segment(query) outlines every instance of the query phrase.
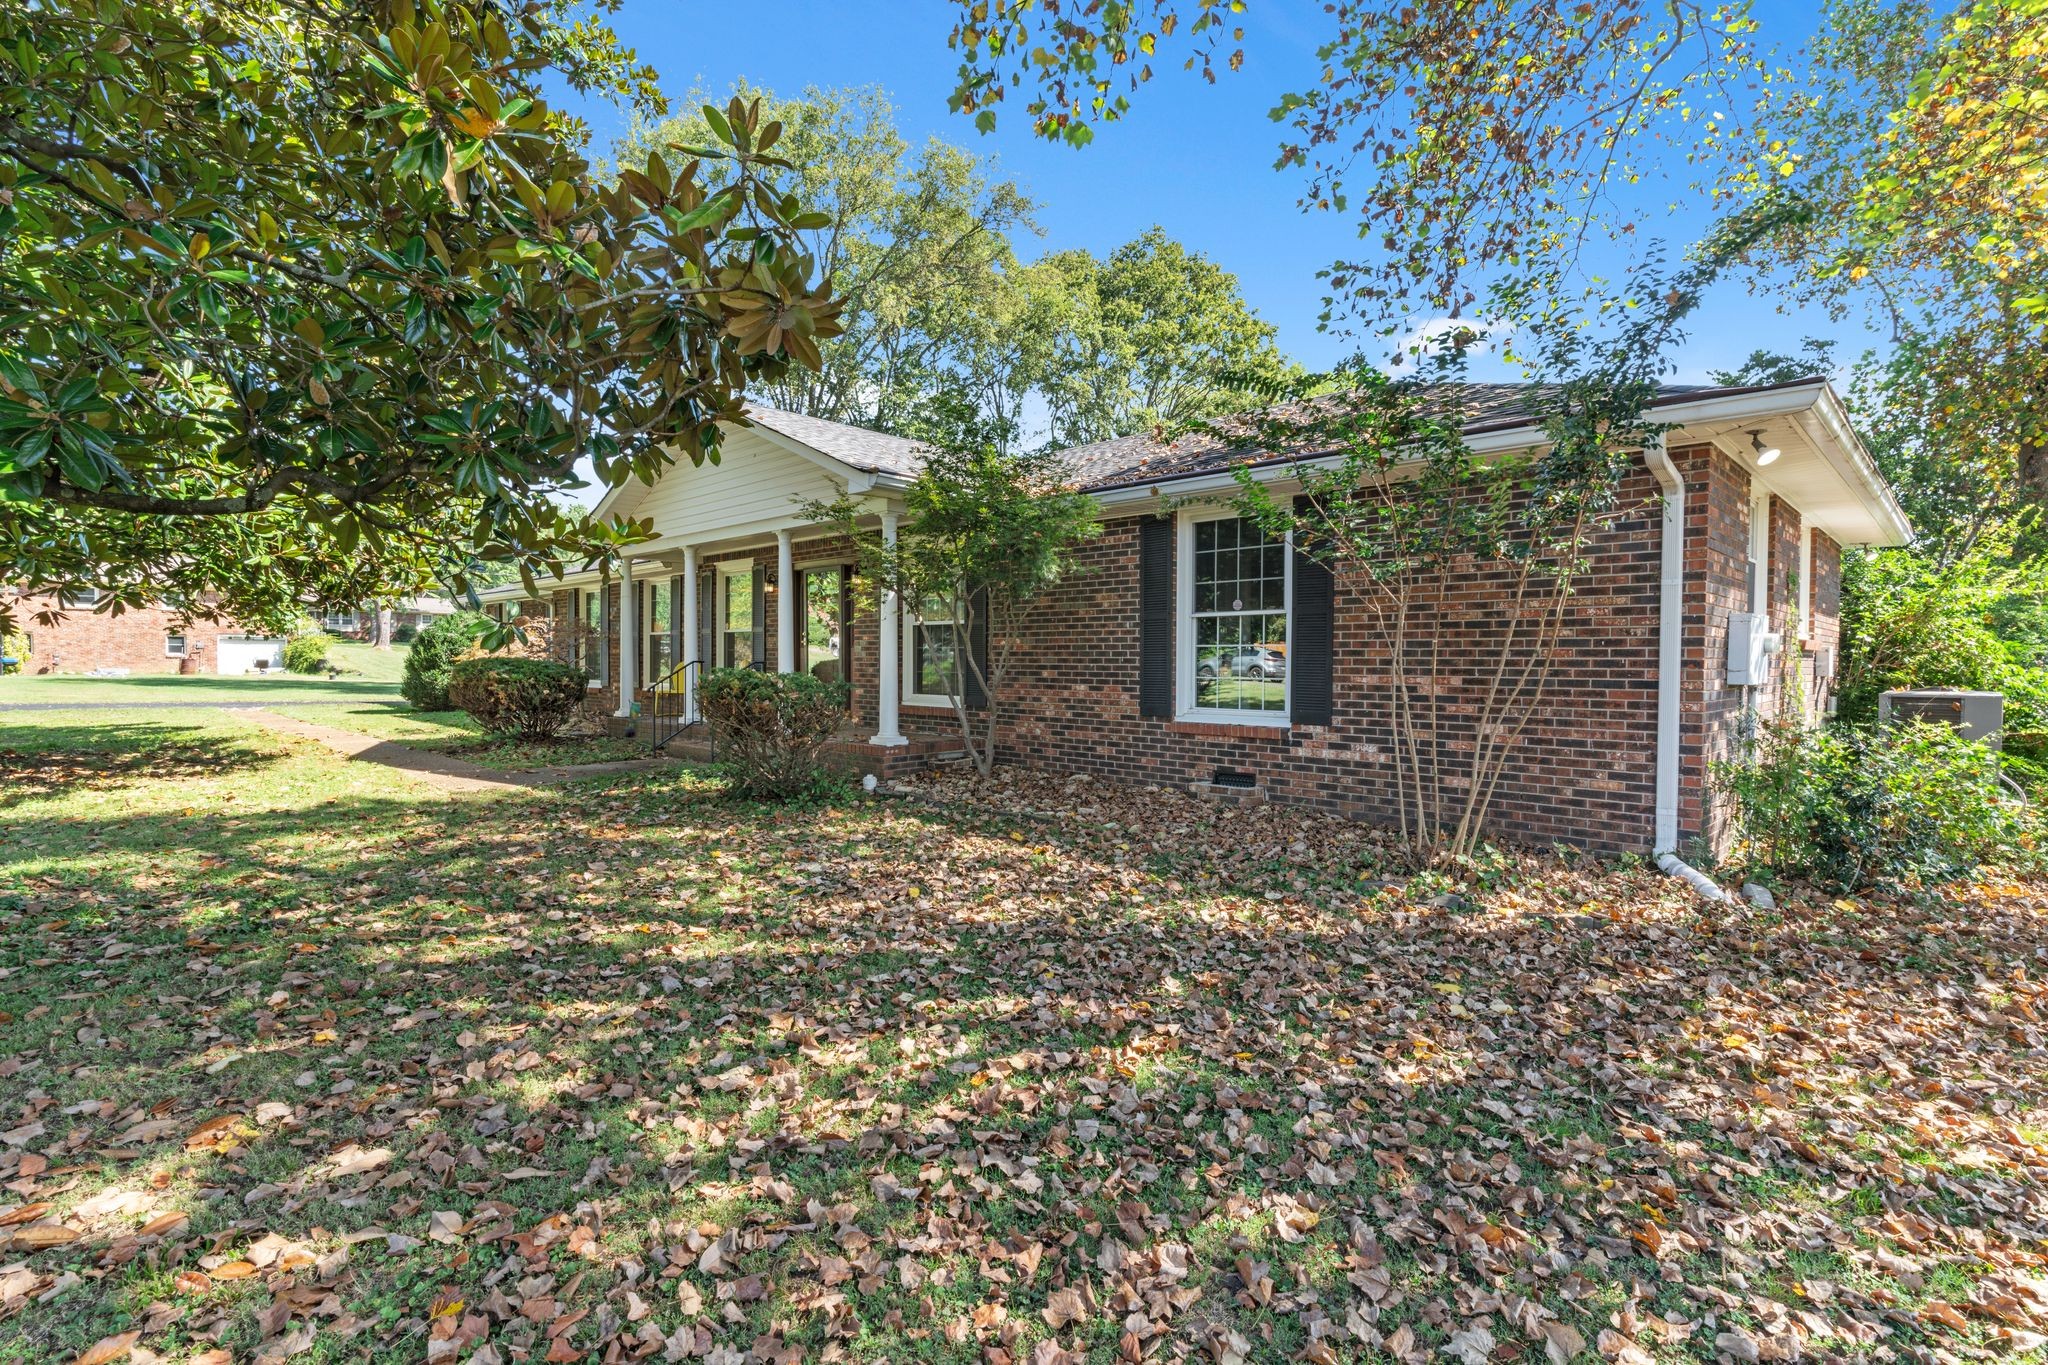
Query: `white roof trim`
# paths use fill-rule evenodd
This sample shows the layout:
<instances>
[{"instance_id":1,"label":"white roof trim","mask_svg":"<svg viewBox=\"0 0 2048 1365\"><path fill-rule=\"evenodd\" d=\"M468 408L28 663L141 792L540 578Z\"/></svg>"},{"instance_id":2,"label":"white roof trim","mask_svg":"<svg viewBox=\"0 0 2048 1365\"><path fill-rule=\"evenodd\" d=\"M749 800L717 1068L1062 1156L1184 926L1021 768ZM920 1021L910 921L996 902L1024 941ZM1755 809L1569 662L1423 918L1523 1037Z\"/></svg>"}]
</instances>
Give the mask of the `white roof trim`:
<instances>
[{"instance_id":1,"label":"white roof trim","mask_svg":"<svg viewBox=\"0 0 2048 1365\"><path fill-rule=\"evenodd\" d=\"M1832 473L1857 496L1879 533L1876 537L1850 538L1846 543L1905 545L1911 538L1911 526L1865 447L1856 436L1840 399L1824 380L1747 392L1660 404L1651 411L1656 420L1674 424L1681 430L1666 437L1667 444L1679 444L1688 439L1711 442L1712 436L1684 437L1684 426L1784 418L1801 418L1802 431ZM1213 471L1097 490L1094 495L1106 508L1128 507L1156 500L1228 492L1237 486L1231 470ZM1523 449L1539 443L1533 422L1471 434L1466 441L1475 454L1488 455ZM1257 466L1262 480L1284 485L1292 468L1329 469L1343 463L1341 455L1294 459L1274 458ZM1396 466L1397 476L1410 466Z\"/></svg>"}]
</instances>

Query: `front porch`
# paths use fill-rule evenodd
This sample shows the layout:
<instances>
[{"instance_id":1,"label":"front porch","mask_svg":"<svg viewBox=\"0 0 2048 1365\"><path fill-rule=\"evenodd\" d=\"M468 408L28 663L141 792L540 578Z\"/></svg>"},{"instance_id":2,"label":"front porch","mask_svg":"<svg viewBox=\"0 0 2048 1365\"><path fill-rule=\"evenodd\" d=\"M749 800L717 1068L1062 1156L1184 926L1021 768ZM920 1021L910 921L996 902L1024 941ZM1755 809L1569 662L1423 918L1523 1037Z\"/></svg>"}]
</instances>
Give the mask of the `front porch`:
<instances>
[{"instance_id":1,"label":"front porch","mask_svg":"<svg viewBox=\"0 0 2048 1365\"><path fill-rule=\"evenodd\" d=\"M891 781L937 766L965 760L965 751L958 734L918 729L906 735L902 744L886 745L876 743L863 725L848 723L827 745L821 757L828 768L856 779L872 775L879 781ZM715 744L705 725L701 722L675 735L660 747L662 753L686 762L709 763L716 760ZM655 737L649 733L646 715L631 717L607 716L606 729L612 736L645 738L651 751Z\"/></svg>"}]
</instances>

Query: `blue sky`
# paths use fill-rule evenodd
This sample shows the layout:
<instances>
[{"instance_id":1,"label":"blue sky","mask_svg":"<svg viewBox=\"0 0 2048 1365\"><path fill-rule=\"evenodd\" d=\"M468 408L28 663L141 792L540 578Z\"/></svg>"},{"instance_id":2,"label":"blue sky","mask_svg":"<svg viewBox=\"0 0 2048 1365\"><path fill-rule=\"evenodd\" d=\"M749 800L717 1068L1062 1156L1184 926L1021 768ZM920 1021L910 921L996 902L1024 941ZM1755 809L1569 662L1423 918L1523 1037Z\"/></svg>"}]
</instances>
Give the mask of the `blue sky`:
<instances>
[{"instance_id":1,"label":"blue sky","mask_svg":"<svg viewBox=\"0 0 2048 1365\"><path fill-rule=\"evenodd\" d=\"M692 0L627 0L613 22L623 38L660 71L672 99L693 88L722 89L741 76L786 95L804 86L879 85L893 97L907 137L939 136L989 155L1041 203L1042 239L1018 244L1024 256L1079 246L1103 255L1155 223L1237 275L1248 302L1278 329L1282 349L1311 367L1325 367L1353 347L1316 327L1322 296L1316 272L1355 246L1355 223L1348 215L1298 211L1296 176L1271 169L1278 130L1266 114L1282 93L1309 85L1325 21L1318 0L1254 0L1244 17L1246 64L1211 85L1167 62L1136 98L1133 113L1080 150L1032 138L1020 107L1002 110L997 131L985 137L945 107L957 63L944 41L952 9L934 0L775 0L713 4ZM1792 351L1803 334L1840 336L1845 359L1883 338L1818 314L1788 316L1738 284L1717 289L1698 316L1675 379L1702 381L1708 369L1734 365L1759 345ZM1813 7L1758 0L1765 32L1789 48L1814 25ZM626 122L610 105L572 102L606 149ZM1674 247L1689 243L1707 223L1703 215L1658 213L1658 229Z\"/></svg>"}]
</instances>

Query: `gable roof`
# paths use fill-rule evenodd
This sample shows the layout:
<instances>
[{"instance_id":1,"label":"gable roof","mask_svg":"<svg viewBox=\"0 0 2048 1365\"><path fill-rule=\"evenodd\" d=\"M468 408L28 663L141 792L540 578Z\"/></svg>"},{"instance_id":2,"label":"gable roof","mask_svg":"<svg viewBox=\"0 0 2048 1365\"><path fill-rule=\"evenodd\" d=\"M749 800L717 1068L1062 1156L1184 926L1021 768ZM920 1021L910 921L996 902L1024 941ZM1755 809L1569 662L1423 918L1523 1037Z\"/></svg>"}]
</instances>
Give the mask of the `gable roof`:
<instances>
[{"instance_id":1,"label":"gable roof","mask_svg":"<svg viewBox=\"0 0 2048 1365\"><path fill-rule=\"evenodd\" d=\"M746 410L750 422L860 471L913 477L923 465L923 448L920 442L838 422L749 403Z\"/></svg>"}]
</instances>

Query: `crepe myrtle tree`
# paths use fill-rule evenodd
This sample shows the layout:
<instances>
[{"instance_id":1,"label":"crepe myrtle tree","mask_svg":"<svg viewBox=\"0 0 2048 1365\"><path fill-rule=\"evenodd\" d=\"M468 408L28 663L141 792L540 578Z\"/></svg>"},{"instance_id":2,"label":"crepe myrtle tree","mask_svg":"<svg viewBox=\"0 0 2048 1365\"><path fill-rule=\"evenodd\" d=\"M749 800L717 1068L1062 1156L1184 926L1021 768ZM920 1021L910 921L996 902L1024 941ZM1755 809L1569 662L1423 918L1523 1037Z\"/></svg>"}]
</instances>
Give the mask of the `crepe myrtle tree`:
<instances>
[{"instance_id":1,"label":"crepe myrtle tree","mask_svg":"<svg viewBox=\"0 0 2048 1365\"><path fill-rule=\"evenodd\" d=\"M994 765L1001 703L1026 619L1050 587L1076 571L1076 550L1100 532L1099 507L1093 498L1072 489L1067 471L1052 452L1007 453L984 445L927 450L923 467L906 492L898 537L892 546L864 519L872 510L854 498L805 505L812 519L835 525L854 541L863 589L873 595L894 591L912 619L950 620L951 668L944 670L944 689L957 718L966 751L980 774L987 775ZM986 654L974 647L979 639L987 639Z\"/></svg>"},{"instance_id":2,"label":"crepe myrtle tree","mask_svg":"<svg viewBox=\"0 0 2048 1365\"><path fill-rule=\"evenodd\" d=\"M768 186L781 127L743 100L704 110L705 146L654 148L601 183L582 154L583 132L541 98L549 84L647 99L650 79L583 4L369 0L227 4L187 0L55 0L0 9L0 580L39 586L84 583L105 589L108 610L174 596L197 613L276 623L305 600L379 600L410 594L438 578L461 593L475 563L519 563L528 576L609 555L647 528L600 524L551 500L586 457L607 485L716 455L719 420L737 417L746 383L819 361L818 340L836 330L838 305L800 242L825 219Z\"/></svg>"},{"instance_id":3,"label":"crepe myrtle tree","mask_svg":"<svg viewBox=\"0 0 2048 1365\"><path fill-rule=\"evenodd\" d=\"M1714 238L1668 273L1655 252L1605 310L1555 304L1520 360L1537 378L1522 389L1525 414L1536 433L1524 451L1481 454L1465 440L1472 386L1461 383L1470 350L1487 339L1477 327L1454 331L1397 380L1359 359L1306 385L1277 389L1259 412L1208 428L1250 452L1295 452L1291 474L1300 496L1280 497L1246 462L1236 467L1239 512L1331 568L1341 589L1358 606L1370 643L1392 686L1365 688L1361 696L1384 697L1400 831L1417 863L1468 860L1481 844L1493 798L1550 690L1574 597L1594 537L1627 507L1621 485L1641 450L1668 428L1653 418L1659 382L1701 292L1747 239ZM1475 615L1462 595L1477 575L1500 587L1499 611ZM1445 651L1441 626L1455 617L1479 653ZM1513 284L1530 299L1559 297L1550 280L1536 273Z\"/></svg>"}]
</instances>

